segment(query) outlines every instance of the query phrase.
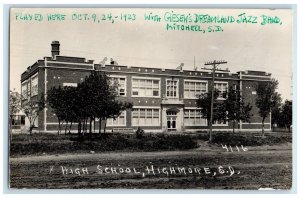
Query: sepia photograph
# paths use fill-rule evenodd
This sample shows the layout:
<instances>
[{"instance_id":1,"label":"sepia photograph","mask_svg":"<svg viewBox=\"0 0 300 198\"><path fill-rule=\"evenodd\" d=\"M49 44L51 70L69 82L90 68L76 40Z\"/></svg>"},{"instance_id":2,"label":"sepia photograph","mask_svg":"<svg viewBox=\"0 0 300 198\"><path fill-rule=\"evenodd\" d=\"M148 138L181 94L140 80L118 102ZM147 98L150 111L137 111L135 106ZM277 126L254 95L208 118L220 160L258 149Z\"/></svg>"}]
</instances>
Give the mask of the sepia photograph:
<instances>
[{"instance_id":1,"label":"sepia photograph","mask_svg":"<svg viewBox=\"0 0 300 198\"><path fill-rule=\"evenodd\" d=\"M106 8L88 7L58 8L34 7L30 8L10 7L9 14L9 126L8 134L9 140L8 184L10 189L157 189L244 190L290 190L293 185L292 154L293 139L292 108L293 104L292 67L293 9L206 8L196 7Z\"/></svg>"}]
</instances>

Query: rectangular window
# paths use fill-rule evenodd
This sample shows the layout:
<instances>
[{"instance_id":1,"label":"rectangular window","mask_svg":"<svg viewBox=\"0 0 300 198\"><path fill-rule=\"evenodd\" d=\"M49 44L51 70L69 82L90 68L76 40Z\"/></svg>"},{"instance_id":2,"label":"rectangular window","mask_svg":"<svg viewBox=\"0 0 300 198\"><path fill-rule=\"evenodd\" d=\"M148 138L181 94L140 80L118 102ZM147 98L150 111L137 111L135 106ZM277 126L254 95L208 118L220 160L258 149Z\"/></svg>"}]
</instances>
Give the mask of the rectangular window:
<instances>
[{"instance_id":1,"label":"rectangular window","mask_svg":"<svg viewBox=\"0 0 300 198\"><path fill-rule=\"evenodd\" d=\"M207 125L207 121L206 119L202 117L201 112L199 109L185 109L184 112L184 122L186 126L205 126Z\"/></svg>"},{"instance_id":2,"label":"rectangular window","mask_svg":"<svg viewBox=\"0 0 300 198\"><path fill-rule=\"evenodd\" d=\"M38 75L35 75L35 76L31 78L31 96L39 95L38 94Z\"/></svg>"},{"instance_id":3,"label":"rectangular window","mask_svg":"<svg viewBox=\"0 0 300 198\"><path fill-rule=\"evenodd\" d=\"M126 111L123 111L118 117L114 119L112 118L107 119L107 126L126 126Z\"/></svg>"},{"instance_id":4,"label":"rectangular window","mask_svg":"<svg viewBox=\"0 0 300 198\"><path fill-rule=\"evenodd\" d=\"M160 88L159 85L159 80L149 79L143 79L133 78L132 81L132 96L147 97L159 97Z\"/></svg>"},{"instance_id":5,"label":"rectangular window","mask_svg":"<svg viewBox=\"0 0 300 198\"><path fill-rule=\"evenodd\" d=\"M111 78L110 76L110 81L111 85L116 87L116 90L119 96L126 96L126 79L127 78L123 77L112 76Z\"/></svg>"},{"instance_id":6,"label":"rectangular window","mask_svg":"<svg viewBox=\"0 0 300 198\"><path fill-rule=\"evenodd\" d=\"M167 80L166 95L169 98L178 98L178 81L176 80Z\"/></svg>"},{"instance_id":7,"label":"rectangular window","mask_svg":"<svg viewBox=\"0 0 300 198\"><path fill-rule=\"evenodd\" d=\"M214 88L219 91L219 95L218 99L224 99L228 96L226 96L228 87L228 83L226 82L217 82L214 84Z\"/></svg>"},{"instance_id":8,"label":"rectangular window","mask_svg":"<svg viewBox=\"0 0 300 198\"><path fill-rule=\"evenodd\" d=\"M27 81L26 83L25 81L22 85L22 97L25 99L29 98L28 97L27 93L28 93L27 87L28 85Z\"/></svg>"},{"instance_id":9,"label":"rectangular window","mask_svg":"<svg viewBox=\"0 0 300 198\"><path fill-rule=\"evenodd\" d=\"M187 98L193 98L191 99L197 98L202 94L207 92L207 82L188 81L185 81L184 84L184 97Z\"/></svg>"},{"instance_id":10,"label":"rectangular window","mask_svg":"<svg viewBox=\"0 0 300 198\"><path fill-rule=\"evenodd\" d=\"M159 109L143 108L134 108L132 111L132 126L159 126L160 124L159 117L160 119L159 113Z\"/></svg>"}]
</instances>

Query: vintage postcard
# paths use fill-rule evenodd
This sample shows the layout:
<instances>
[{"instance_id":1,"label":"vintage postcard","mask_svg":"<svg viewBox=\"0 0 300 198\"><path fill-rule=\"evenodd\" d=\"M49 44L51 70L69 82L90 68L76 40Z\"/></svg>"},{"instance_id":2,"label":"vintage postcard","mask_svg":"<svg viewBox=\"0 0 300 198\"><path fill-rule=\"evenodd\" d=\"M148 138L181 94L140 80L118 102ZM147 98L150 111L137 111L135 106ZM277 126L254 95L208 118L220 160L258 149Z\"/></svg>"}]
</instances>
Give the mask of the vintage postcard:
<instances>
[{"instance_id":1,"label":"vintage postcard","mask_svg":"<svg viewBox=\"0 0 300 198\"><path fill-rule=\"evenodd\" d=\"M9 188L14 189L218 189L244 190L279 189L288 190L292 188L292 95L292 35L293 9L233 9L167 8L10 8L9 54L10 75L9 128L10 145L9 152Z\"/></svg>"}]
</instances>

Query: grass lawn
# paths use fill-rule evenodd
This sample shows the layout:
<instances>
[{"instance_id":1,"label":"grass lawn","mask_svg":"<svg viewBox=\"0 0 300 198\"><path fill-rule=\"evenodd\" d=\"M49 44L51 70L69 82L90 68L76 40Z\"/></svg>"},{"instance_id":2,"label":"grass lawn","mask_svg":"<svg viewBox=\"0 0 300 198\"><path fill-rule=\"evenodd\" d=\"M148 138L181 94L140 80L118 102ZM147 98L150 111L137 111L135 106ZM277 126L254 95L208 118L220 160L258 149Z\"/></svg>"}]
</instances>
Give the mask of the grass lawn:
<instances>
[{"instance_id":1,"label":"grass lawn","mask_svg":"<svg viewBox=\"0 0 300 198\"><path fill-rule=\"evenodd\" d=\"M159 134L147 133L141 138L136 138L135 134L117 134L119 133L101 135L97 134L92 134L92 136L85 136L78 138L77 134L60 135L54 134L38 134L36 133L30 136L27 134L13 134L10 149L10 156L13 157L25 155L57 154L88 153L92 151L97 153L107 151L161 151L184 150L193 149L201 146L203 142L208 141L208 134L165 134L161 133ZM240 145L249 146L272 145L289 142L293 142L291 136L273 136L269 135L264 138L254 134L224 133L215 133L212 145L234 145L232 146Z\"/></svg>"}]
</instances>

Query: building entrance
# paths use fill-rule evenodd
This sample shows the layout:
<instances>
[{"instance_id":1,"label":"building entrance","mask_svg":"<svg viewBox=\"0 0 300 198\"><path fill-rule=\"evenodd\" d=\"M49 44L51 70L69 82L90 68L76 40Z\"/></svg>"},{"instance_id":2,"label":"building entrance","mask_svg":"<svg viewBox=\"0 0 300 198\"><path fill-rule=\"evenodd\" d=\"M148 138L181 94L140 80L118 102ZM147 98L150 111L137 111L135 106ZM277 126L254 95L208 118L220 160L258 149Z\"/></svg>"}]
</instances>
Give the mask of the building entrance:
<instances>
[{"instance_id":1,"label":"building entrance","mask_svg":"<svg viewBox=\"0 0 300 198\"><path fill-rule=\"evenodd\" d=\"M177 117L177 113L172 111L168 111L170 112L167 112L167 127L168 131L176 131L176 125Z\"/></svg>"}]
</instances>

